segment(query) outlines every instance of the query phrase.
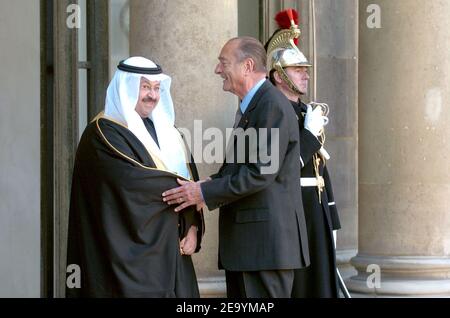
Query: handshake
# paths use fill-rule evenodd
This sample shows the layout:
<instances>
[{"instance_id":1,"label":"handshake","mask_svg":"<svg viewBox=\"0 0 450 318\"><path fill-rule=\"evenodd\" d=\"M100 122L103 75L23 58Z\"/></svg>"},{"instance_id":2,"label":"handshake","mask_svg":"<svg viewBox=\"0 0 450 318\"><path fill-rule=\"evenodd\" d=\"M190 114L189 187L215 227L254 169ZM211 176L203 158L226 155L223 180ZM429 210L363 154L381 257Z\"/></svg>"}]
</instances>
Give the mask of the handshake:
<instances>
[{"instance_id":1,"label":"handshake","mask_svg":"<svg viewBox=\"0 0 450 318\"><path fill-rule=\"evenodd\" d=\"M305 116L304 127L306 129L310 131L313 135L317 137L322 134L324 126L328 124L328 117L324 116L322 107L317 107L313 110L311 105L307 105L307 111Z\"/></svg>"}]
</instances>

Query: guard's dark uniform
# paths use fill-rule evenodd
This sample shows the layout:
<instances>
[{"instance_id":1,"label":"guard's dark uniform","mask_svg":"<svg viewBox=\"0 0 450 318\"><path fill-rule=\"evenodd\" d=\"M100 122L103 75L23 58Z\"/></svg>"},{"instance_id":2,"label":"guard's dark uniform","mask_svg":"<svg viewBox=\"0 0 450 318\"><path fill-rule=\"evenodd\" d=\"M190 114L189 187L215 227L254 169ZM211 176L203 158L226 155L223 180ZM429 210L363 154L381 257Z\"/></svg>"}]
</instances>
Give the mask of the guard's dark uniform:
<instances>
[{"instance_id":1,"label":"guard's dark uniform","mask_svg":"<svg viewBox=\"0 0 450 318\"><path fill-rule=\"evenodd\" d=\"M319 202L318 188L314 186L301 187L303 203L307 226L310 257L311 264L308 268L296 270L292 297L338 297L338 283L336 271L336 259L334 246L333 231L340 228L340 223L337 209L334 200L331 183L326 165L324 163L324 159L320 158L319 169L320 176L324 178L325 186L321 195L321 202ZM308 107L303 103L291 102L299 119L299 124L301 144L301 159L302 163L301 178L316 178L313 160L313 155L318 152L321 147L320 143L316 137L304 127L304 115Z\"/></svg>"}]
</instances>

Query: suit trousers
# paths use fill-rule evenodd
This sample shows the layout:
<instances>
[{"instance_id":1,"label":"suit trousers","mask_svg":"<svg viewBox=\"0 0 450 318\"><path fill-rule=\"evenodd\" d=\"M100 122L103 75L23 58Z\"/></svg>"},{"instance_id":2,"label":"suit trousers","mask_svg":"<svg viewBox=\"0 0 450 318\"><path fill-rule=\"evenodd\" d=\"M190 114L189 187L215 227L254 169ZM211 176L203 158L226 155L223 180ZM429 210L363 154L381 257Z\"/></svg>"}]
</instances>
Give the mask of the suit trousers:
<instances>
[{"instance_id":1,"label":"suit trousers","mask_svg":"<svg viewBox=\"0 0 450 318\"><path fill-rule=\"evenodd\" d=\"M290 298L293 286L294 276L294 270L265 270L263 271L226 271L226 276L227 298Z\"/></svg>"}]
</instances>

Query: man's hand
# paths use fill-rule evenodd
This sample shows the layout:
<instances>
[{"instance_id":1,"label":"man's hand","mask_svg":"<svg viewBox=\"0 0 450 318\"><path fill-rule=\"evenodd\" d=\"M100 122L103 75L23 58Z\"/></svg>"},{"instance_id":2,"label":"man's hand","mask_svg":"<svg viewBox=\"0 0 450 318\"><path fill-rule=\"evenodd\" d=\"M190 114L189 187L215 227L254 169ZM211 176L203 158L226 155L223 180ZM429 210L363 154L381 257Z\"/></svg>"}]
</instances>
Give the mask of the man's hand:
<instances>
[{"instance_id":1,"label":"man's hand","mask_svg":"<svg viewBox=\"0 0 450 318\"><path fill-rule=\"evenodd\" d=\"M184 181L180 179L176 179L181 186L164 192L162 195L163 197L163 201L170 205L175 204L179 204L179 206L175 208L175 212L178 212L189 206L195 205L198 212L203 206L205 205L201 191L200 184L205 181L194 182Z\"/></svg>"},{"instance_id":2,"label":"man's hand","mask_svg":"<svg viewBox=\"0 0 450 318\"><path fill-rule=\"evenodd\" d=\"M189 230L187 234L180 242L180 253L183 255L192 255L195 251L197 244L197 227L193 225L192 225Z\"/></svg>"}]
</instances>

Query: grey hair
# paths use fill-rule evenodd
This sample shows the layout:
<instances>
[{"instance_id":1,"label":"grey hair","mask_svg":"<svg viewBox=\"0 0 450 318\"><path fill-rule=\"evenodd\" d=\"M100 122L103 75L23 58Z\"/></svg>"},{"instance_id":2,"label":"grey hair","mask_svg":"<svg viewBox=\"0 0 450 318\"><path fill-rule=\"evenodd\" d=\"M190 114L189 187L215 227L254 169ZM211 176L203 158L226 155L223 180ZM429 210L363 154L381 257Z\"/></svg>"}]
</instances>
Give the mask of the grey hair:
<instances>
[{"instance_id":1,"label":"grey hair","mask_svg":"<svg viewBox=\"0 0 450 318\"><path fill-rule=\"evenodd\" d=\"M238 41L236 56L239 62L241 62L246 59L250 58L254 61L255 65L255 71L259 72L266 73L266 63L267 59L266 52L263 45L256 39L252 37L247 36L235 37L229 41Z\"/></svg>"}]
</instances>

